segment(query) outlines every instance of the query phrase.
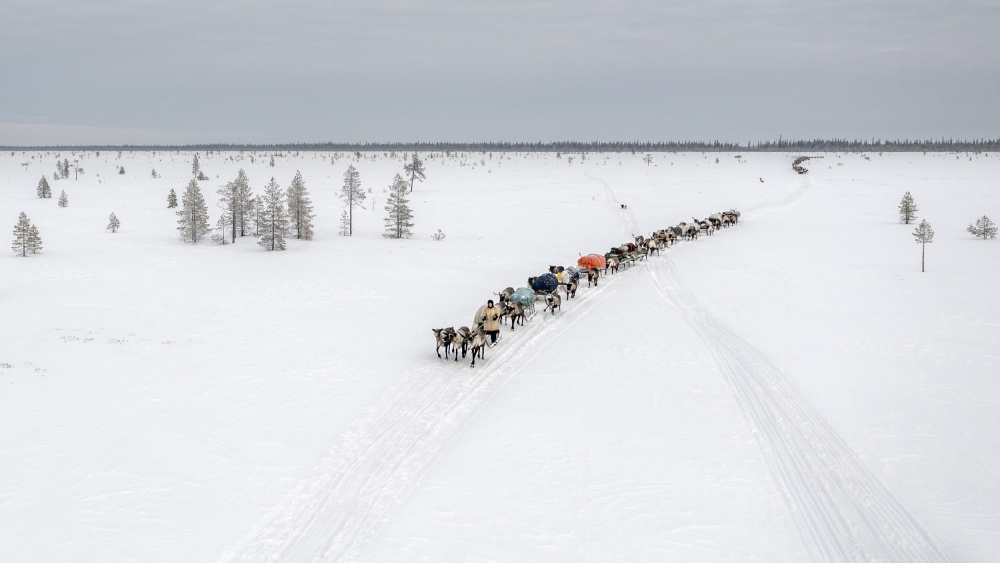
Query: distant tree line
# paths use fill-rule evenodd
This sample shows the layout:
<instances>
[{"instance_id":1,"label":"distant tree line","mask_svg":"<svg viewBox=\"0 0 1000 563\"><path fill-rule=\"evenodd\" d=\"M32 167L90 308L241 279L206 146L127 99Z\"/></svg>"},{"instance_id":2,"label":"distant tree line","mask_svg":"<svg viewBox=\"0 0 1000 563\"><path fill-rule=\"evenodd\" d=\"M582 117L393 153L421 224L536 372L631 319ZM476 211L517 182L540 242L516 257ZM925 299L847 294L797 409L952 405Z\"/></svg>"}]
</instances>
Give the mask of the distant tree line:
<instances>
[{"instance_id":1,"label":"distant tree line","mask_svg":"<svg viewBox=\"0 0 1000 563\"><path fill-rule=\"evenodd\" d=\"M778 140L749 141L745 144L723 141L682 141L648 142L635 141L591 142L564 141L560 142L491 142L469 143L435 142L401 143L331 143L263 144L138 145L92 146L4 146L0 150L17 151L33 150L124 151L338 151L357 152L380 151L461 152L654 152L772 152L795 151L834 152L973 152L1000 151L1000 138L994 139L964 140L960 139L898 140L867 139L863 140L831 139L795 140L779 138Z\"/></svg>"}]
</instances>

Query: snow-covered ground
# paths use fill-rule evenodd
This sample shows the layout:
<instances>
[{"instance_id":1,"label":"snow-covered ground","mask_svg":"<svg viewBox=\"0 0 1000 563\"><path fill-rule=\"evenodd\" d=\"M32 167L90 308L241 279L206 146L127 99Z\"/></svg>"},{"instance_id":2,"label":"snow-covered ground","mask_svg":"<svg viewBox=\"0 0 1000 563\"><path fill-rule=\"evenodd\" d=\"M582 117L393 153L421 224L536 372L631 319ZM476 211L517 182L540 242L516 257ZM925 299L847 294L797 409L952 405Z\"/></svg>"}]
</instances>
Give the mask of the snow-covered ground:
<instances>
[{"instance_id":1,"label":"snow-covered ground","mask_svg":"<svg viewBox=\"0 0 1000 563\"><path fill-rule=\"evenodd\" d=\"M964 228L983 214L1000 220L1000 158L995 154L827 154L806 163L809 175L792 172L793 154L661 153L644 163L643 154L423 154L428 179L414 189L415 237L401 242L381 238L385 190L404 163L404 154L282 153L269 167L270 153L201 153L202 189L217 219L216 189L244 168L258 194L272 175L284 188L300 169L316 206L316 240L290 242L286 252L265 252L247 237L230 246L183 245L165 200L171 187L180 195L191 175L191 152L59 153L86 170L78 179L52 180L57 152L0 154L0 217L11 229L23 210L38 228L45 247L39 256L0 258L0 561L846 561L993 561L1000 546L1000 314L1000 241L975 240ZM523 286L527 277L660 228L733 207L743 212L738 226L672 249L580 292L554 316L541 314L503 339L476 368L435 357L431 328L467 325L478 306L505 286ZM338 236L342 174L352 162L376 201L355 215L355 237ZM896 207L907 190L936 232L923 274L911 226L898 224ZM49 177L53 199L34 196L41 174ZM118 234L104 230L113 211L123 224ZM55 205L64 189L70 206Z\"/></svg>"}]
</instances>

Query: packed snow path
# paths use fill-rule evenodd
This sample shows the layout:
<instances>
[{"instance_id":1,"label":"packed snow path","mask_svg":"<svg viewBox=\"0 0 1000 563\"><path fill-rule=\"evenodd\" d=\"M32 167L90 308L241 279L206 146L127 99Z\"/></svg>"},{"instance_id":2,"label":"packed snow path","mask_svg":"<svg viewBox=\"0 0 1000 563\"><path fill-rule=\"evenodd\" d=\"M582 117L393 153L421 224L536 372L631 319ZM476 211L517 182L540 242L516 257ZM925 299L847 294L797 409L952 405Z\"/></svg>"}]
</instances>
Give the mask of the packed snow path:
<instances>
[{"instance_id":1,"label":"packed snow path","mask_svg":"<svg viewBox=\"0 0 1000 563\"><path fill-rule=\"evenodd\" d=\"M673 303L711 352L752 429L774 479L792 513L807 551L818 561L858 561L929 562L949 560L912 516L862 463L832 427L812 409L783 373L769 359L708 312L678 278L672 259L666 258L646 266L661 297Z\"/></svg>"},{"instance_id":2,"label":"packed snow path","mask_svg":"<svg viewBox=\"0 0 1000 563\"><path fill-rule=\"evenodd\" d=\"M472 355L464 359L436 361L401 378L404 383L387 393L382 402L329 457L327 462L298 488L259 528L244 539L223 561L351 561L359 559L364 549L393 517L437 459L445 452L451 438L463 429L498 389L514 378L566 330L587 317L589 312L624 285L608 277L593 291L578 294L566 311L552 315L539 310L533 320L513 331L505 329L503 341L487 352L485 361L473 369L468 366ZM428 347L433 343L428 330Z\"/></svg>"}]
</instances>

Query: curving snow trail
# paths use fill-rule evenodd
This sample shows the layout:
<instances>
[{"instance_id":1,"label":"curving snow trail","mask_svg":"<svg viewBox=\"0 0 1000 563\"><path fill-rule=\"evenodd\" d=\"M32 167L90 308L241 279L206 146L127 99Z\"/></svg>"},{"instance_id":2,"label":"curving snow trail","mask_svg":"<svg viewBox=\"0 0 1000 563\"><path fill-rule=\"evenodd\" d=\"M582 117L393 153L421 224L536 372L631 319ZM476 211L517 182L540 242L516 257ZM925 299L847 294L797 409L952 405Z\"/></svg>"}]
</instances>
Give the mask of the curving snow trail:
<instances>
[{"instance_id":1,"label":"curving snow trail","mask_svg":"<svg viewBox=\"0 0 1000 563\"><path fill-rule=\"evenodd\" d=\"M272 515L221 560L238 562L290 561L329 562L358 560L369 544L401 508L420 481L447 449L450 442L499 389L516 376L557 337L582 319L600 302L617 291L619 285L610 277L602 282L600 291L579 293L565 313L539 313L526 325L505 333L503 343L486 353L489 357L476 369L469 369L469 358L456 362L435 362L402 378L403 383L386 394L379 406L328 456L328 460L272 513Z\"/></svg>"}]
</instances>

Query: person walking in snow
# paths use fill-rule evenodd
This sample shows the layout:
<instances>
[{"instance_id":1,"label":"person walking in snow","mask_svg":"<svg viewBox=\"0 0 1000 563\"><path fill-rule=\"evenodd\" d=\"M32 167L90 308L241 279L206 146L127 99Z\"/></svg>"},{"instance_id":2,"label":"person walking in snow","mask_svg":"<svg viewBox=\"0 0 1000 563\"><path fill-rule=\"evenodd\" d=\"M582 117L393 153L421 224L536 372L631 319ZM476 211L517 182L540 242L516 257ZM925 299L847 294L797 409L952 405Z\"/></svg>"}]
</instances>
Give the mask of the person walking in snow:
<instances>
[{"instance_id":1,"label":"person walking in snow","mask_svg":"<svg viewBox=\"0 0 1000 563\"><path fill-rule=\"evenodd\" d=\"M499 324L499 320L501 313L499 309L494 305L494 301L492 299L488 300L486 309L484 309L483 314L480 320L484 322L484 330L490 337L491 341L491 345L496 343L500 328Z\"/></svg>"}]
</instances>

